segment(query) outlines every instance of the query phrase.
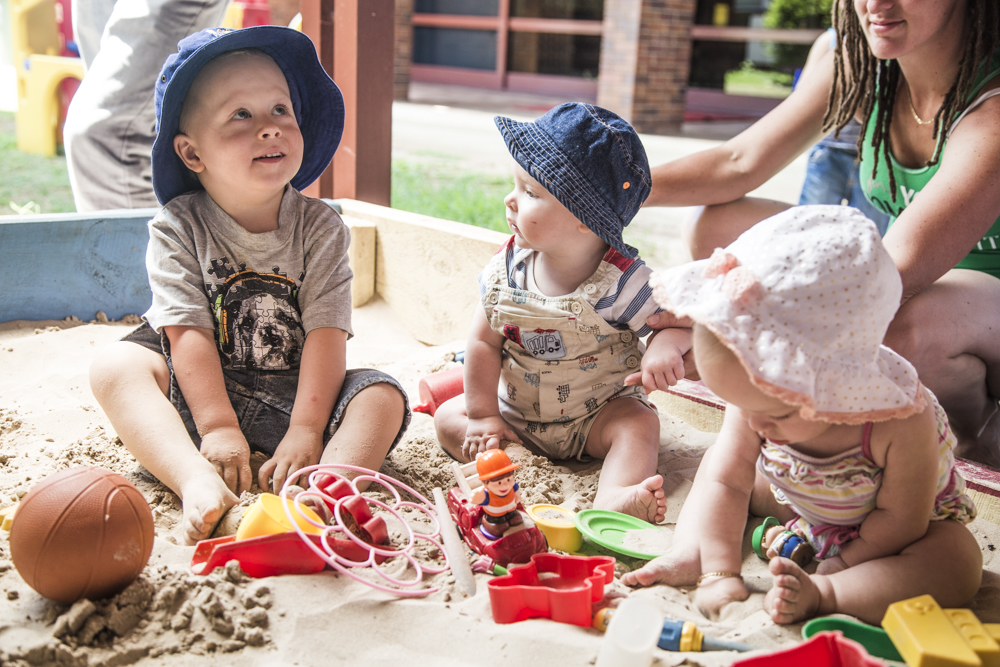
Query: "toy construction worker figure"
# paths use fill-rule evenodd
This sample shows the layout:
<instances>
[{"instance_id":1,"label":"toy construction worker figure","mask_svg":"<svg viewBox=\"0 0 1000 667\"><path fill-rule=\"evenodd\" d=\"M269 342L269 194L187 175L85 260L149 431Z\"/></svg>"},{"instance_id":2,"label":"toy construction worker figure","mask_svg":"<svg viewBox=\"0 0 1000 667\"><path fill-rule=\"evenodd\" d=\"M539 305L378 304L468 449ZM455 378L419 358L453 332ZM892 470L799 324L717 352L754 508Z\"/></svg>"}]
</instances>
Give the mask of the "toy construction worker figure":
<instances>
[{"instance_id":1,"label":"toy construction worker figure","mask_svg":"<svg viewBox=\"0 0 1000 667\"><path fill-rule=\"evenodd\" d=\"M522 524L523 520L517 508L520 501L519 487L514 478L513 471L518 468L504 451L499 449L492 449L480 454L476 459L477 473L483 486L473 491L471 501L481 506L485 509L480 522L480 529L484 536L494 540L500 538L510 526Z\"/></svg>"}]
</instances>

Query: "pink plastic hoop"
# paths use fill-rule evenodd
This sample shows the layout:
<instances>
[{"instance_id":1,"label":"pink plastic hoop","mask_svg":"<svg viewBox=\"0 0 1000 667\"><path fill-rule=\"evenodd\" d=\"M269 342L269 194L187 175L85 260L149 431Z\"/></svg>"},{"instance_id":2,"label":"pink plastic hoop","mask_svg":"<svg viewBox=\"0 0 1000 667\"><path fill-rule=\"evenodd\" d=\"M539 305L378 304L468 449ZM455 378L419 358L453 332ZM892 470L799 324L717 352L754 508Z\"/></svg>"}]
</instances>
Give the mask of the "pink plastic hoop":
<instances>
[{"instance_id":1,"label":"pink plastic hoop","mask_svg":"<svg viewBox=\"0 0 1000 667\"><path fill-rule=\"evenodd\" d=\"M282 502L284 512L295 531L307 546L335 570L355 580L382 591L405 597L422 597L438 591L440 587L417 589L425 574L439 574L451 568L447 555L440 541L441 525L431 502L421 494L405 484L387 475L357 466L334 464L318 464L300 469L289 476L279 494L283 501L287 501L289 488L300 475L306 474L310 485L296 499L313 498L334 503L332 525L319 523L308 517L297 503ZM406 544L399 548L378 547L364 542L349 530L342 519L340 509L344 501L355 495L363 497L366 502L391 514L403 527L407 534ZM402 557L415 572L414 579L404 580L388 574L376 561L376 555L388 558ZM328 540L344 536L369 553L365 561L353 561L337 554ZM316 486L321 473L348 483L355 494L336 500ZM443 568L419 563L413 552L419 540L425 540L436 546L445 561ZM431 519L434 530L429 534L416 531L399 511L403 507L418 509ZM373 498L363 496L356 486L358 481L367 481L379 484L393 496L395 502L389 505ZM299 520L323 530L320 538L322 548L316 545L299 525ZM392 586L371 581L353 572L354 568L370 568ZM363 473L351 481L334 470L348 470ZM401 500L400 489L417 499L419 503ZM292 515L293 509L298 516L298 520Z\"/></svg>"}]
</instances>

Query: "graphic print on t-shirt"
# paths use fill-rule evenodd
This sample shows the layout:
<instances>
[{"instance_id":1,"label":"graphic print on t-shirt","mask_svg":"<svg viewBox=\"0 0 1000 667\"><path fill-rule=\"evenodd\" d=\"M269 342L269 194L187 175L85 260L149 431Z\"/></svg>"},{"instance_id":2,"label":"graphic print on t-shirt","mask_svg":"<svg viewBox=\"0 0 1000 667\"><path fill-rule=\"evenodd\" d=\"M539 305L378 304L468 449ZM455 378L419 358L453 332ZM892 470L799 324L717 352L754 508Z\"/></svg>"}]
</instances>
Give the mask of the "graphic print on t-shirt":
<instances>
[{"instance_id":1,"label":"graphic print on t-shirt","mask_svg":"<svg viewBox=\"0 0 1000 667\"><path fill-rule=\"evenodd\" d=\"M251 370L286 370L298 368L305 339L297 300L298 284L279 271L281 267L274 267L271 273L260 273L247 269L244 263L233 269L226 257L212 261L212 268L208 271L223 282L206 285L216 323L217 342L224 367Z\"/></svg>"}]
</instances>

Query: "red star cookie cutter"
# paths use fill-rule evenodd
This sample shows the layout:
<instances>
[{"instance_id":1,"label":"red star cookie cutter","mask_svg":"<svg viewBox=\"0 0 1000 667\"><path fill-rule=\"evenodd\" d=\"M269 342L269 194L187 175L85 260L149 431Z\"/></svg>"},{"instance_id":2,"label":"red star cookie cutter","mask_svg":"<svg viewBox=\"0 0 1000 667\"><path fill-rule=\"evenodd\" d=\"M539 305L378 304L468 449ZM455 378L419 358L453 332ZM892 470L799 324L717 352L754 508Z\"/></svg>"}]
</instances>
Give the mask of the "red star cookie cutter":
<instances>
[{"instance_id":1,"label":"red star cookie cutter","mask_svg":"<svg viewBox=\"0 0 1000 667\"><path fill-rule=\"evenodd\" d=\"M605 586L613 582L615 558L607 556L584 557L552 553L534 554L528 564L511 568L507 574L490 580L487 584L495 623L506 624L539 617L589 628L592 620L592 604L603 599Z\"/></svg>"}]
</instances>

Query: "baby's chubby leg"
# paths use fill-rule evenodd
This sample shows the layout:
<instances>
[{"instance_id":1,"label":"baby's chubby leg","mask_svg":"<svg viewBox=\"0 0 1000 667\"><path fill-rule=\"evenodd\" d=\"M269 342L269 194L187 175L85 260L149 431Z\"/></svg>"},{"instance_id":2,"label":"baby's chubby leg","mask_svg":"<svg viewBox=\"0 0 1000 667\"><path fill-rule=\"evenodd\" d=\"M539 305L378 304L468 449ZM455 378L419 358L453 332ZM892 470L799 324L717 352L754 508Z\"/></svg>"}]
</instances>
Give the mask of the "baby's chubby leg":
<instances>
[{"instance_id":1,"label":"baby's chubby leg","mask_svg":"<svg viewBox=\"0 0 1000 667\"><path fill-rule=\"evenodd\" d=\"M377 470L381 467L403 423L405 416L405 404L403 396L395 386L387 382L379 382L362 390L348 403L338 428L324 449L320 462L326 464L345 464ZM353 477L355 473L349 473L347 477Z\"/></svg>"},{"instance_id":2,"label":"baby's chubby leg","mask_svg":"<svg viewBox=\"0 0 1000 667\"><path fill-rule=\"evenodd\" d=\"M655 412L637 400L629 398L611 400L601 411L590 430L585 448L587 455L604 459L597 492L594 502L594 508L622 512L656 524L665 518L666 502L662 487L663 479L656 472L659 449L659 420Z\"/></svg>"},{"instance_id":3,"label":"baby's chubby leg","mask_svg":"<svg viewBox=\"0 0 1000 667\"><path fill-rule=\"evenodd\" d=\"M438 440L444 450L455 459L462 461L466 460L462 453L462 446L465 439L468 426L468 420L465 403L465 395L461 394L440 405L434 414L434 424Z\"/></svg>"},{"instance_id":4,"label":"baby's chubby leg","mask_svg":"<svg viewBox=\"0 0 1000 667\"><path fill-rule=\"evenodd\" d=\"M925 536L902 550L898 555L875 559L826 575L808 574L788 559L779 558L771 561L770 569L774 577L773 586L765 598L765 608L776 623L792 623L816 616L837 613L851 614L870 624L879 624L889 604L923 594L931 594L942 607L964 608L978 590L982 576L982 554L976 540L964 525L952 520L931 521Z\"/></svg>"},{"instance_id":5,"label":"baby's chubby leg","mask_svg":"<svg viewBox=\"0 0 1000 667\"><path fill-rule=\"evenodd\" d=\"M167 398L169 387L169 372L164 357L134 343L121 341L114 343L100 351L90 369L90 382L92 391L125 446L141 464L183 500L182 534L188 544L207 538L225 512L239 500L227 487L211 463L202 456L192 442L179 415Z\"/></svg>"}]
</instances>

